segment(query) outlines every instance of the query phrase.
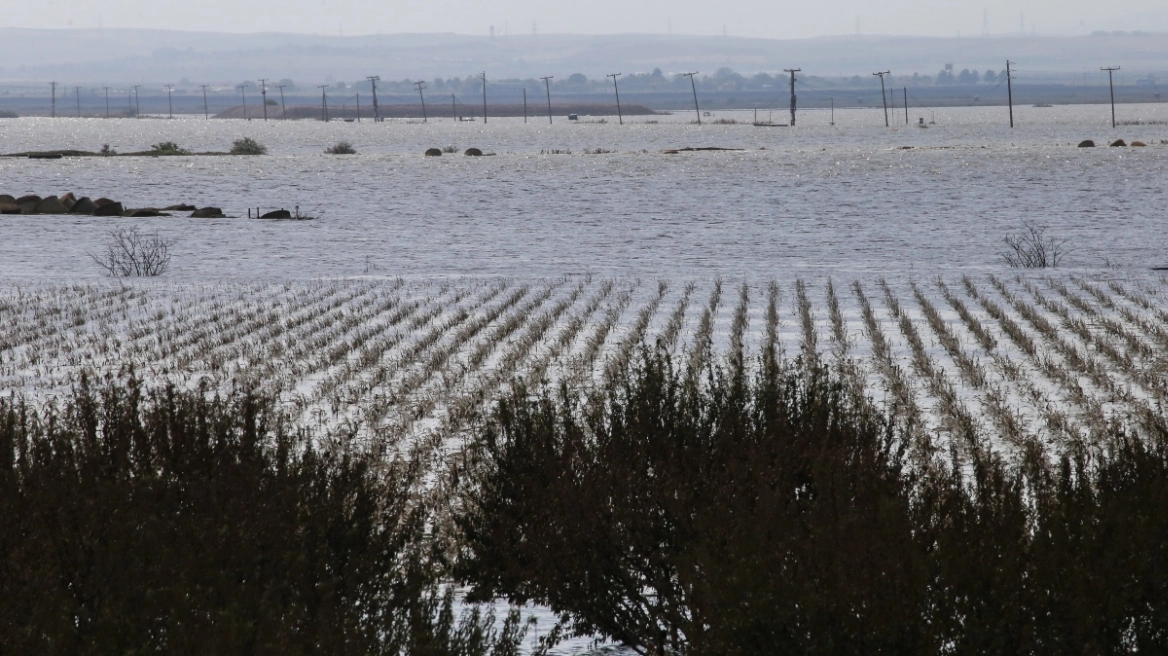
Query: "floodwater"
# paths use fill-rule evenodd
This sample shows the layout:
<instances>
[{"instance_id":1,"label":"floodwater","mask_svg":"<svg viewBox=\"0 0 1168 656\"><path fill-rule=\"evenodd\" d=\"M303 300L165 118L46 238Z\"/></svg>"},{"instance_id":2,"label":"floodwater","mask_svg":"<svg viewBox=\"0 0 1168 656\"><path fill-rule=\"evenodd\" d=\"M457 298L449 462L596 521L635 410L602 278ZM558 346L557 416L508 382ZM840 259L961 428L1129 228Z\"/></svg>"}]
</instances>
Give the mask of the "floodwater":
<instances>
[{"instance_id":1,"label":"floodwater","mask_svg":"<svg viewBox=\"0 0 1168 656\"><path fill-rule=\"evenodd\" d=\"M102 272L86 254L102 248L113 225L134 224L173 241L170 279L497 275L523 277L574 274L650 277L935 273L1000 269L1002 238L1032 221L1072 247L1066 266L1146 269L1167 264L1165 227L1168 212L1168 104L1118 105L1119 120L1143 122L1111 129L1109 106L1016 107L1013 130L1005 107L910 109L908 126L899 108L886 129L881 110L801 111L797 127L752 127L753 112L715 112L696 125L694 112L657 117L586 117L571 123L565 117L456 122L446 115L421 121L347 122L174 119L0 119L0 152L63 149L137 151L166 140L197 151L229 149L233 140L248 135L270 148L262 157L80 158L56 160L0 159L0 193L108 196L134 207L189 203L222 207L232 219L99 219L90 217L0 216L0 272L9 279L66 280L101 277ZM307 222L248 221L248 208L296 208L321 218ZM480 148L492 157L421 156L428 147ZM1104 145L1115 138L1147 142L1147 148L1076 148L1082 138ZM360 152L351 156L324 155L324 148L345 139ZM662 153L683 147L720 147L740 150ZM767 111L757 118L785 123L787 112Z\"/></svg>"}]
</instances>

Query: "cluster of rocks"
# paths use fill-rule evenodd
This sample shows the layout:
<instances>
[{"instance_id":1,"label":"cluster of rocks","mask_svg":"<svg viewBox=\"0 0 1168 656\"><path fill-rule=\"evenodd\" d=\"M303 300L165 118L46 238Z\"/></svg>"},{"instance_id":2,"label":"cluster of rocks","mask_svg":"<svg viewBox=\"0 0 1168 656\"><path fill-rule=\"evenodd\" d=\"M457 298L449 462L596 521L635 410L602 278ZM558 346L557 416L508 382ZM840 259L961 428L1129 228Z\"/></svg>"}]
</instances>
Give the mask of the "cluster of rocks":
<instances>
[{"instance_id":1,"label":"cluster of rocks","mask_svg":"<svg viewBox=\"0 0 1168 656\"><path fill-rule=\"evenodd\" d=\"M72 192L63 195L42 197L35 195L26 195L18 198L5 194L0 194L0 214L76 215L119 217L145 217L172 216L169 212L190 212L191 218L220 218L224 216L220 208L210 207L199 208L193 205L182 204L159 208L127 208L122 203L106 198L93 199L86 197L76 198Z\"/></svg>"},{"instance_id":2,"label":"cluster of rocks","mask_svg":"<svg viewBox=\"0 0 1168 656\"><path fill-rule=\"evenodd\" d=\"M494 155L494 153L485 153L480 149L472 147L465 150L464 155L467 156L471 156L475 157L487 155ZM437 148L429 148L424 154L428 157L433 157L442 156L444 151Z\"/></svg>"},{"instance_id":3,"label":"cluster of rocks","mask_svg":"<svg viewBox=\"0 0 1168 656\"><path fill-rule=\"evenodd\" d=\"M1118 139L1109 144L1112 147L1128 147L1129 145L1122 139ZM1079 147L1082 148L1095 147L1096 143L1092 140L1085 140L1079 143ZM1141 141L1132 141L1129 147L1145 147L1148 145Z\"/></svg>"}]
</instances>

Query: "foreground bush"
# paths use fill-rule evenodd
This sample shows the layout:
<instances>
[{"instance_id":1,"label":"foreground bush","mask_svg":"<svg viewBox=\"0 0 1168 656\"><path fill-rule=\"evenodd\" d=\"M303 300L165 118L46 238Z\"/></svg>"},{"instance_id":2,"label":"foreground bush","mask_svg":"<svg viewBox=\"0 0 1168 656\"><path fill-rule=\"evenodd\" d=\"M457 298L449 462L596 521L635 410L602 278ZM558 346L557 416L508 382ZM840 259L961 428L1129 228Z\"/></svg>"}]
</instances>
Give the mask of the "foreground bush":
<instances>
[{"instance_id":1,"label":"foreground bush","mask_svg":"<svg viewBox=\"0 0 1168 656\"><path fill-rule=\"evenodd\" d=\"M165 141L157 144L153 144L149 153L156 156L170 156L189 155L191 151L178 145L175 141Z\"/></svg>"},{"instance_id":2,"label":"foreground bush","mask_svg":"<svg viewBox=\"0 0 1168 656\"><path fill-rule=\"evenodd\" d=\"M351 143L347 141L341 141L325 149L325 154L332 154L343 155L346 154L356 154L357 152Z\"/></svg>"},{"instance_id":3,"label":"foreground bush","mask_svg":"<svg viewBox=\"0 0 1168 656\"><path fill-rule=\"evenodd\" d=\"M170 390L147 395L134 380L96 390L83 383L72 399L42 412L14 400L0 401L0 653L23 654L497 654L513 654L525 629L514 612L496 632L493 616L476 611L458 618L451 591L438 587L439 563L428 550L424 532L426 513L413 499L418 472L414 464L381 461L361 454L319 451L280 420L269 404L253 396L211 400Z\"/></svg>"},{"instance_id":4,"label":"foreground bush","mask_svg":"<svg viewBox=\"0 0 1168 656\"><path fill-rule=\"evenodd\" d=\"M647 654L1056 653L1163 652L1168 646L1168 456L1166 436L1111 436L1109 450L1050 466L1039 452L1012 469L990 455L976 454L966 466L942 462L910 469L904 462L905 443L885 418L823 370L779 363L772 355L757 375L715 367L701 386L689 372L676 372L665 354L646 354L635 367L587 403L566 392L533 396L521 387L500 404L461 466L462 502L457 514L462 546L458 571L476 598L547 604L564 616L570 633L603 635Z\"/></svg>"}]
</instances>

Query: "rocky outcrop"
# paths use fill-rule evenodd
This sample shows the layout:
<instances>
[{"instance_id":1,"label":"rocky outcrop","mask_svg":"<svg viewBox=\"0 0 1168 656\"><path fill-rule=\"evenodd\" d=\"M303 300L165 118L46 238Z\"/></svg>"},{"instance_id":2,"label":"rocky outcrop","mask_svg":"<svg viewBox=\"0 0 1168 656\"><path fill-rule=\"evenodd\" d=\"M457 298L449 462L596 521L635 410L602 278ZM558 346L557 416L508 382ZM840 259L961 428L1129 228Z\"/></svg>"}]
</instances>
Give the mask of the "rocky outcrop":
<instances>
[{"instance_id":1,"label":"rocky outcrop","mask_svg":"<svg viewBox=\"0 0 1168 656\"><path fill-rule=\"evenodd\" d=\"M69 192L58 198L60 202L70 213L76 202L76 198L72 192Z\"/></svg>"},{"instance_id":2,"label":"rocky outcrop","mask_svg":"<svg viewBox=\"0 0 1168 656\"><path fill-rule=\"evenodd\" d=\"M176 211L187 212L194 211L198 209L196 206L188 204L176 204L163 208L163 211Z\"/></svg>"},{"instance_id":3,"label":"rocky outcrop","mask_svg":"<svg viewBox=\"0 0 1168 656\"><path fill-rule=\"evenodd\" d=\"M92 214L99 208L94 201L88 197L82 197L76 201L70 211L73 214Z\"/></svg>"},{"instance_id":4,"label":"rocky outcrop","mask_svg":"<svg viewBox=\"0 0 1168 656\"><path fill-rule=\"evenodd\" d=\"M169 216L156 208L139 208L137 209L132 209L124 212L123 216L135 218L143 218L165 216Z\"/></svg>"},{"instance_id":5,"label":"rocky outcrop","mask_svg":"<svg viewBox=\"0 0 1168 656\"><path fill-rule=\"evenodd\" d=\"M21 214L22 212L21 207L13 203L0 203L0 214L6 215Z\"/></svg>"},{"instance_id":6,"label":"rocky outcrop","mask_svg":"<svg viewBox=\"0 0 1168 656\"><path fill-rule=\"evenodd\" d=\"M483 152L480 149L472 147L467 149L464 153L465 156L482 156Z\"/></svg>"},{"instance_id":7,"label":"rocky outcrop","mask_svg":"<svg viewBox=\"0 0 1168 656\"><path fill-rule=\"evenodd\" d=\"M26 195L16 199L16 204L22 208L22 213L32 214L36 207L41 201L41 197L34 195Z\"/></svg>"},{"instance_id":8,"label":"rocky outcrop","mask_svg":"<svg viewBox=\"0 0 1168 656\"><path fill-rule=\"evenodd\" d=\"M442 155L442 150L437 148L431 148L425 151L425 156L430 157L437 157Z\"/></svg>"},{"instance_id":9,"label":"rocky outcrop","mask_svg":"<svg viewBox=\"0 0 1168 656\"><path fill-rule=\"evenodd\" d=\"M121 203L113 201L111 201L103 205L99 205L92 215L96 216L121 216L125 210Z\"/></svg>"},{"instance_id":10,"label":"rocky outcrop","mask_svg":"<svg viewBox=\"0 0 1168 656\"><path fill-rule=\"evenodd\" d=\"M1140 141L1134 141L1129 145L1132 147L1145 147L1148 145L1144 142Z\"/></svg>"},{"instance_id":11,"label":"rocky outcrop","mask_svg":"<svg viewBox=\"0 0 1168 656\"><path fill-rule=\"evenodd\" d=\"M1127 146L1126 142L1122 139L1117 139L1109 145L1112 147L1125 147Z\"/></svg>"},{"instance_id":12,"label":"rocky outcrop","mask_svg":"<svg viewBox=\"0 0 1168 656\"><path fill-rule=\"evenodd\" d=\"M1092 140L1083 140L1078 145L1079 148L1086 148L1095 147L1096 143Z\"/></svg>"},{"instance_id":13,"label":"rocky outcrop","mask_svg":"<svg viewBox=\"0 0 1168 656\"><path fill-rule=\"evenodd\" d=\"M40 201L35 207L31 213L36 214L68 214L68 208L55 196L49 196Z\"/></svg>"},{"instance_id":14,"label":"rocky outcrop","mask_svg":"<svg viewBox=\"0 0 1168 656\"><path fill-rule=\"evenodd\" d=\"M284 209L267 212L258 218L264 219L292 219L292 213Z\"/></svg>"},{"instance_id":15,"label":"rocky outcrop","mask_svg":"<svg viewBox=\"0 0 1168 656\"><path fill-rule=\"evenodd\" d=\"M225 218L225 217L221 209L217 207L212 207L208 207L200 208L193 211L190 218Z\"/></svg>"},{"instance_id":16,"label":"rocky outcrop","mask_svg":"<svg viewBox=\"0 0 1168 656\"><path fill-rule=\"evenodd\" d=\"M0 204L16 205L17 201L15 197L7 194L0 194Z\"/></svg>"}]
</instances>

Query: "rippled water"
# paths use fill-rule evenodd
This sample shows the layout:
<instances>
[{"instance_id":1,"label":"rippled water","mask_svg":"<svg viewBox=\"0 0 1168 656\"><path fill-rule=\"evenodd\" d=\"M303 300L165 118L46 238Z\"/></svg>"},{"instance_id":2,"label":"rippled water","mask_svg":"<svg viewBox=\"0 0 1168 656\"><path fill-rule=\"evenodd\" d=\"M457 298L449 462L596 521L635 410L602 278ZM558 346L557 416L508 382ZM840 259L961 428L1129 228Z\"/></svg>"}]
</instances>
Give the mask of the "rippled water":
<instances>
[{"instance_id":1,"label":"rippled water","mask_svg":"<svg viewBox=\"0 0 1168 656\"><path fill-rule=\"evenodd\" d=\"M1118 106L1120 119L1155 123L1111 129L1108 106L1018 107L1013 131L1003 107L912 110L909 117L937 121L926 130L906 125L899 110L889 130L880 111L854 110L820 111L801 112L797 129L752 127L752 112L716 112L698 127L692 113L605 123L510 119L458 124L445 117L429 122L347 123L177 120L0 119L0 151L110 147L128 153L167 139L196 150L228 150L233 139L248 135L270 147L265 157L84 158L48 161L0 159L0 192L108 196L132 206L161 206L182 202L223 207L229 215L246 216L248 207L300 207L323 218L300 223L173 218L119 219L0 216L0 271L9 278L74 279L101 275L86 253L100 247L114 222L137 224L175 240L171 278L293 278L365 275L470 275L549 276L573 273L668 277L953 271L1000 268L1001 236L1031 220L1075 245L1071 266L1145 268L1168 264L1164 253L1168 175L1168 107L1162 104ZM479 147L496 157L421 157L426 147ZM1074 145L1085 138L1144 140L1150 147L1078 149ZM358 156L327 156L321 150L342 139L354 143ZM663 150L687 146L741 148L735 151L662 154ZM711 125L718 118L743 121L736 125Z\"/></svg>"}]
</instances>

